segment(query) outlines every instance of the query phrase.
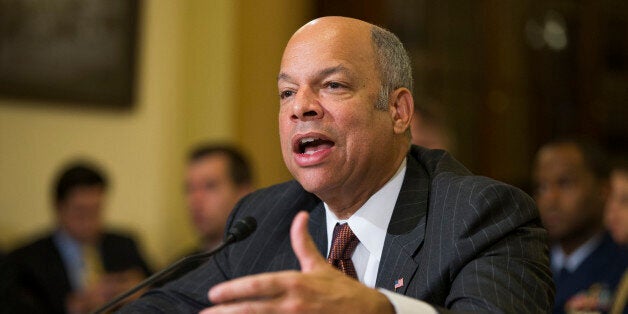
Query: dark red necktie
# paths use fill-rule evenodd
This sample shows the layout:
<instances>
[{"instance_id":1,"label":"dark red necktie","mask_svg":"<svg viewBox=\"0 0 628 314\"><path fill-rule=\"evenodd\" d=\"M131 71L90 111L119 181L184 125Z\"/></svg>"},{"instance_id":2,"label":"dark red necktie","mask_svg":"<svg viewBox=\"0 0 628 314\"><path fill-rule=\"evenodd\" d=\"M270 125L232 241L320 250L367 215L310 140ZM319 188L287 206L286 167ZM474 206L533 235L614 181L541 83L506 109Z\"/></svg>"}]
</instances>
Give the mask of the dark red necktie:
<instances>
[{"instance_id":1,"label":"dark red necktie","mask_svg":"<svg viewBox=\"0 0 628 314\"><path fill-rule=\"evenodd\" d=\"M334 233L331 247L328 259L328 262L337 268L345 274L357 280L357 274L352 261L351 257L359 242L358 238L355 235L347 223L341 225L337 223L334 229Z\"/></svg>"}]
</instances>

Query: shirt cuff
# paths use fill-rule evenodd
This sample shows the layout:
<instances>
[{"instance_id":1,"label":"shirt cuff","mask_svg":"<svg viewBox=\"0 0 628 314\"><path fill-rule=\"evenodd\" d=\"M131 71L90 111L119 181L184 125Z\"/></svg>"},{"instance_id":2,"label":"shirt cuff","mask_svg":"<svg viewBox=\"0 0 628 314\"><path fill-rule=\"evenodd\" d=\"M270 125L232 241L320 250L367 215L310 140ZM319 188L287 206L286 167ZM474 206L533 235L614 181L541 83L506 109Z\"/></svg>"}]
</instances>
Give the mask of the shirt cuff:
<instances>
[{"instance_id":1,"label":"shirt cuff","mask_svg":"<svg viewBox=\"0 0 628 314\"><path fill-rule=\"evenodd\" d=\"M397 314L413 314L417 313L426 314L437 314L436 310L432 306L425 302L381 288L376 289L382 293L386 296L393 306Z\"/></svg>"}]
</instances>

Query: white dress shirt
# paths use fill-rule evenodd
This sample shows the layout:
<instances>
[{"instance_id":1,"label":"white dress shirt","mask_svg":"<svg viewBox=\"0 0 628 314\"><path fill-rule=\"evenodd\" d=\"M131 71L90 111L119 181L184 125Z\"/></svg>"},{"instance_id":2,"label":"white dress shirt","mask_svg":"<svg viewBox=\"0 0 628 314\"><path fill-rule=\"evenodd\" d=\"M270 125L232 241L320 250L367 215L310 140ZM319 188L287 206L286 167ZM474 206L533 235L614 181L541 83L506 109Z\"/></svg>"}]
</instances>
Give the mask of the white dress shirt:
<instances>
[{"instance_id":1,"label":"white dress shirt","mask_svg":"<svg viewBox=\"0 0 628 314\"><path fill-rule=\"evenodd\" d=\"M569 255L566 255L559 244L553 244L551 251L551 265L552 271L556 274L560 273L561 269L566 269L571 273L575 272L580 265L600 244L602 242L603 234L599 233L592 237L574 251Z\"/></svg>"},{"instance_id":2,"label":"white dress shirt","mask_svg":"<svg viewBox=\"0 0 628 314\"><path fill-rule=\"evenodd\" d=\"M339 220L324 202L326 212L326 222L328 238L327 252L329 252L336 223L347 223L360 242L352 255L352 259L359 281L371 288L375 287L387 229L399 194L403 183L407 163L405 158L396 173L383 187L368 199L366 203L347 220ZM433 307L424 302L380 288L379 291L386 295L395 308L396 313L436 313Z\"/></svg>"}]
</instances>

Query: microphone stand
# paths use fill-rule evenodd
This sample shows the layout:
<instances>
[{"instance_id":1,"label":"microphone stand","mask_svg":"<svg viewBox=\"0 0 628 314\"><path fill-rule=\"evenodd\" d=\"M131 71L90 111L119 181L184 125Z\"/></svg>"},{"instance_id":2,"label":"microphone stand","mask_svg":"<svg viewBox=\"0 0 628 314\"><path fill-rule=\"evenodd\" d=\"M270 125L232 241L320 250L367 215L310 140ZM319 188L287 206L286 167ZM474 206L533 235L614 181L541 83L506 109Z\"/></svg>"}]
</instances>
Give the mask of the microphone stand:
<instances>
[{"instance_id":1,"label":"microphone stand","mask_svg":"<svg viewBox=\"0 0 628 314\"><path fill-rule=\"evenodd\" d=\"M205 252L192 255L182 258L164 269L150 276L131 289L119 295L93 312L91 314L98 314L103 313L124 299L130 296L143 288L152 284L166 276L183 265L195 261L201 260L210 257L222 249L229 244L233 242L233 239L230 243L226 241L222 243L216 248L209 252Z\"/></svg>"},{"instance_id":2,"label":"microphone stand","mask_svg":"<svg viewBox=\"0 0 628 314\"><path fill-rule=\"evenodd\" d=\"M135 293L141 289L153 283L169 274L183 265L195 261L205 259L210 257L232 243L239 241L249 236L256 228L256 222L254 218L250 217L245 217L245 218L235 223L233 227L228 232L224 241L217 247L211 251L196 254L185 257L172 264L166 268L150 276L131 289L119 295L90 314L98 314L103 313L124 299Z\"/></svg>"}]
</instances>

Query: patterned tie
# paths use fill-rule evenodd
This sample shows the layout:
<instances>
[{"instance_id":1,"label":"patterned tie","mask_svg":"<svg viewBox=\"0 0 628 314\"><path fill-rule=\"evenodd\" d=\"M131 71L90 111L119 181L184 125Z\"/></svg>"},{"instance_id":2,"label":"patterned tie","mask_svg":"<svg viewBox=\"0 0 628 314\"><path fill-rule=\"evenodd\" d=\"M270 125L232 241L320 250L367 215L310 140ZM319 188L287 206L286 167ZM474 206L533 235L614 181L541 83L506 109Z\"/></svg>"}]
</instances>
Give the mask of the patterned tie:
<instances>
[{"instance_id":1,"label":"patterned tie","mask_svg":"<svg viewBox=\"0 0 628 314\"><path fill-rule=\"evenodd\" d=\"M328 262L345 274L357 280L357 274L352 261L351 257L359 242L358 238L355 235L347 223L341 225L337 223L334 229L334 233L331 247L328 259Z\"/></svg>"},{"instance_id":2,"label":"patterned tie","mask_svg":"<svg viewBox=\"0 0 628 314\"><path fill-rule=\"evenodd\" d=\"M98 282L101 276L104 272L102 263L100 258L100 254L97 247L93 245L83 245L82 250L84 266L83 277L83 287L86 288Z\"/></svg>"}]
</instances>

